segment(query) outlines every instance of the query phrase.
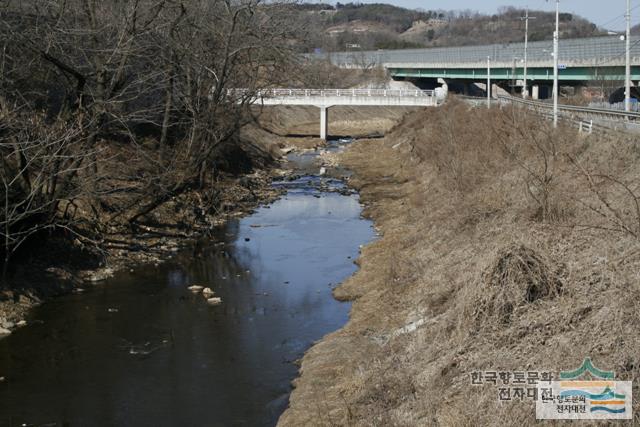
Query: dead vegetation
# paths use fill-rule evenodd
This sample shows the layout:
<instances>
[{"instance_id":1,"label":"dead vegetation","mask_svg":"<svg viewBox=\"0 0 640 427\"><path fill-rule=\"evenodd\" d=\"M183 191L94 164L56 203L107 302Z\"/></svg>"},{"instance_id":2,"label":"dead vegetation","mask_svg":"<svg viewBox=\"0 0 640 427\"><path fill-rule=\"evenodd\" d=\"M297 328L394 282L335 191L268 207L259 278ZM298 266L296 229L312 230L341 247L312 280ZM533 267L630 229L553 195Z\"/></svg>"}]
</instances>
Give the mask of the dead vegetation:
<instances>
[{"instance_id":1,"label":"dead vegetation","mask_svg":"<svg viewBox=\"0 0 640 427\"><path fill-rule=\"evenodd\" d=\"M329 135L334 136L364 137L374 135L381 135L387 132L399 123L408 111L412 111L412 107L361 107L335 106L330 108L328 113L329 123ZM265 108L261 111L259 122L267 130L277 135L284 136L319 137L320 113L318 107L296 106L280 106L276 108Z\"/></svg>"},{"instance_id":2,"label":"dead vegetation","mask_svg":"<svg viewBox=\"0 0 640 427\"><path fill-rule=\"evenodd\" d=\"M513 317L517 316L518 310L541 299L557 297L562 289L562 283L561 270L553 268L552 262L544 258L533 250L523 245L517 245L501 250L494 262L484 273L476 288L476 292L472 299L476 302L472 316L477 323L484 327L490 324L498 327L502 324L511 322Z\"/></svg>"},{"instance_id":3,"label":"dead vegetation","mask_svg":"<svg viewBox=\"0 0 640 427\"><path fill-rule=\"evenodd\" d=\"M334 292L340 299L354 299L350 323L313 346L303 360L290 407L280 420L280 425L517 426L535 425L534 402L528 398L500 402L498 385L471 386L471 373L475 371L558 371L576 368L589 355L597 366L615 371L620 380L640 377L640 281L640 254L637 233L640 152L633 140L621 135L585 136L570 128L552 129L548 123L521 110L477 109L455 102L438 109L413 112L383 140L360 140L343 155L342 162L356 172L351 184L359 188L369 216L373 218L383 237L363 249L359 264L362 268ZM638 424L638 403L634 405L636 418L625 425Z\"/></svg>"},{"instance_id":4,"label":"dead vegetation","mask_svg":"<svg viewBox=\"0 0 640 427\"><path fill-rule=\"evenodd\" d=\"M268 143L256 142L250 105L256 90L281 84L279 78L290 65L291 50L288 42L298 28L289 21L289 3L265 3L260 0L181 0L131 0L112 2L89 0L50 1L38 0L0 1L0 265L4 274L10 266L55 237L95 250L101 259L116 234L140 235L140 227L161 226L170 219L167 203L194 215L183 215L167 233L184 233L197 224L209 226L203 219L225 210L219 193L241 173L248 173L274 159ZM257 139L268 139L267 133L260 133Z\"/></svg>"}]
</instances>

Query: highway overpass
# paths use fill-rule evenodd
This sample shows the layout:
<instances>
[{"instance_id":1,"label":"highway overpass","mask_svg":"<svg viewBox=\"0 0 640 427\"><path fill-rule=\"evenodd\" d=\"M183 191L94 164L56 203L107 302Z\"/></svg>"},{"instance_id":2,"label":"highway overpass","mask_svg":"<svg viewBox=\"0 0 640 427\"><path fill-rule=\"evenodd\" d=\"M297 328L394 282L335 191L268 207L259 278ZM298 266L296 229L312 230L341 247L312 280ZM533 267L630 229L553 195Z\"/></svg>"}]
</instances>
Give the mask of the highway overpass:
<instances>
[{"instance_id":1,"label":"highway overpass","mask_svg":"<svg viewBox=\"0 0 640 427\"><path fill-rule=\"evenodd\" d=\"M338 66L348 68L362 68L380 65L385 67L395 79L444 79L447 83L456 82L464 83L479 82L487 82L487 58L491 58L491 76L493 81L518 86L522 85L524 77L524 43L444 48L339 52L328 54L329 61ZM559 78L562 85L582 85L592 82L611 84L624 81L625 75L625 51L626 43L617 36L606 36L593 38L571 39L561 39L559 55ZM553 79L553 42L549 41L529 42L528 51L528 81L531 86L549 86ZM631 43L632 71L632 81L640 81L640 37L632 37ZM326 58L327 55L316 54L311 57Z\"/></svg>"}]
</instances>

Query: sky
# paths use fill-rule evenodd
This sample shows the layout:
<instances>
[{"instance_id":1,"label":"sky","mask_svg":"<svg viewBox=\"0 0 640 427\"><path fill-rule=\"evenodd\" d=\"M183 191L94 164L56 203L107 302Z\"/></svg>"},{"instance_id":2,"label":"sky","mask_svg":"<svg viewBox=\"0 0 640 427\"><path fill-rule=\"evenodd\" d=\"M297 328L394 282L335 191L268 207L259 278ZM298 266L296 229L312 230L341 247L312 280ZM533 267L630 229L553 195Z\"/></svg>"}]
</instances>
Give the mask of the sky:
<instances>
[{"instance_id":1,"label":"sky","mask_svg":"<svg viewBox=\"0 0 640 427\"><path fill-rule=\"evenodd\" d=\"M360 0L359 3L386 3L408 8L420 8L428 10L464 10L468 9L485 13L495 13L500 6L529 7L529 9L555 11L555 1L537 0ZM560 12L568 12L580 15L606 29L617 31L625 29L625 21L624 17L626 5L626 0L560 0ZM640 23L640 0L631 0L632 12L632 25ZM357 0L341 0L342 3L355 2Z\"/></svg>"}]
</instances>

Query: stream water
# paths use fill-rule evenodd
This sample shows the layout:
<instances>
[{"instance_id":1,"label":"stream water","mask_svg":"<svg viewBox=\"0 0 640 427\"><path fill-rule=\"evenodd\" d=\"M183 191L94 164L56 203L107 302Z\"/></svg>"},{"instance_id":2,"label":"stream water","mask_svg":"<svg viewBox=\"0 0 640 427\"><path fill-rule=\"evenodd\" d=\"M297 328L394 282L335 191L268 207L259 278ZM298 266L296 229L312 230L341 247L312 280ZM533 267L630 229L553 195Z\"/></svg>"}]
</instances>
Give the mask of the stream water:
<instances>
[{"instance_id":1,"label":"stream water","mask_svg":"<svg viewBox=\"0 0 640 427\"><path fill-rule=\"evenodd\" d=\"M359 247L374 237L370 222L362 218L357 194L348 194L340 181L305 173L319 168L313 165L315 153L289 156L300 175L297 179L273 183L288 190L282 198L239 221L232 221L218 231L217 238L200 244L157 267L147 266L120 274L85 293L58 298L35 309L28 320L29 326L18 330L0 343L0 425L143 426L191 426L274 425L288 403L290 384L298 369L295 363L316 340L346 323L350 305L333 300L331 289L354 272ZM212 287L224 303L210 307L203 297L186 289L194 283ZM330 149L339 149L341 144L335 141Z\"/></svg>"}]
</instances>

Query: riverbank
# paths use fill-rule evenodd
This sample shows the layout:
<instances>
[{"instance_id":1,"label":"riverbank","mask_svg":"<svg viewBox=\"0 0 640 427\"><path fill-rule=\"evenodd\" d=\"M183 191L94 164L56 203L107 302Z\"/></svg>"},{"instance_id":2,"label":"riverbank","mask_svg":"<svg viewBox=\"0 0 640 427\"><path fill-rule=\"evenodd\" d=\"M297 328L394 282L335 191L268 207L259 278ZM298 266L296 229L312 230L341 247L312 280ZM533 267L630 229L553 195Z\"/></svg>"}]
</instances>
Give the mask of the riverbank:
<instances>
[{"instance_id":1,"label":"riverbank","mask_svg":"<svg viewBox=\"0 0 640 427\"><path fill-rule=\"evenodd\" d=\"M240 219L231 219L188 248L182 249L160 266L141 266L117 273L96 288L81 295L69 295L38 307L27 317L31 325L0 341L0 419L0 425L123 425L225 425L273 426L284 409L298 368L296 362L315 341L346 324L350 305L333 299L332 287L349 277L357 268L352 261L357 255L359 247L374 238L371 222L362 218L358 196L337 179L319 173L319 167L313 162L319 153L339 150L350 141L330 141L326 148L288 155L283 166L292 171L291 176L273 180L272 185L285 191L283 196ZM203 295L209 292L193 292L192 285L207 286L221 302L213 305ZM135 406L122 396L138 395Z\"/></svg>"},{"instance_id":2,"label":"riverbank","mask_svg":"<svg viewBox=\"0 0 640 427\"><path fill-rule=\"evenodd\" d=\"M633 141L621 136L580 135L573 129L552 130L550 124L522 110L471 109L463 103L451 102L441 108L414 112L383 139L357 141L342 156L330 158L355 172L349 184L360 191L366 215L373 219L382 237L361 250L360 270L333 292L337 299L354 301L349 322L344 328L327 336L305 353L288 408L279 421L279 426L319 425L456 425L519 426L536 424L533 399L519 396L501 402L499 384L472 385L472 372L557 372L577 368L589 356L598 368L615 371L617 379L628 380L640 376L640 320L637 315L640 298L638 237L640 233L640 214L637 210L640 154ZM638 403L634 405L637 423Z\"/></svg>"},{"instance_id":3,"label":"riverbank","mask_svg":"<svg viewBox=\"0 0 640 427\"><path fill-rule=\"evenodd\" d=\"M154 213L153 219L129 228L115 227L101 235L101 242L95 248L77 239L52 238L40 247L33 248L26 259L19 260L11 277L9 287L0 291L0 327L4 329L0 334L0 338L22 324L28 312L35 306L51 298L71 293L81 293L88 289L99 285L119 271L136 268L146 264L154 268L175 256L179 251L210 234L212 229L220 226L230 219L244 216L260 205L276 200L283 193L271 186L272 179L281 177L287 173L274 164L269 169L258 169L248 174L221 174L215 188L188 191L175 197ZM202 200L209 196L213 190L218 198L217 210L202 210Z\"/></svg>"},{"instance_id":4,"label":"riverbank","mask_svg":"<svg viewBox=\"0 0 640 427\"><path fill-rule=\"evenodd\" d=\"M269 203L281 196L282 189L271 186L273 179L280 179L291 173L286 168L286 154L296 151L314 149L324 146L324 142L319 139L314 121L318 109L302 107L269 108L260 113L258 126L248 125L241 131L240 144L236 152L227 153L230 165L225 168L237 172L221 172L213 188L195 189L176 195L133 227L125 223L110 222L108 212L102 213L104 220L99 235L100 242L90 242L63 236L48 238L45 245L32 245L21 254L14 266L9 285L0 291L0 338L21 325L30 309L48 299L74 292L82 292L101 283L119 271L131 269L141 265L157 266L197 240L208 236L213 228L220 226L230 219L242 217L252 212L258 206ZM337 129L346 134L377 134L388 130L401 119L406 109L381 109L369 113L366 124L362 121L365 113L358 108L341 108ZM115 203L127 204L116 199Z\"/></svg>"}]
</instances>

